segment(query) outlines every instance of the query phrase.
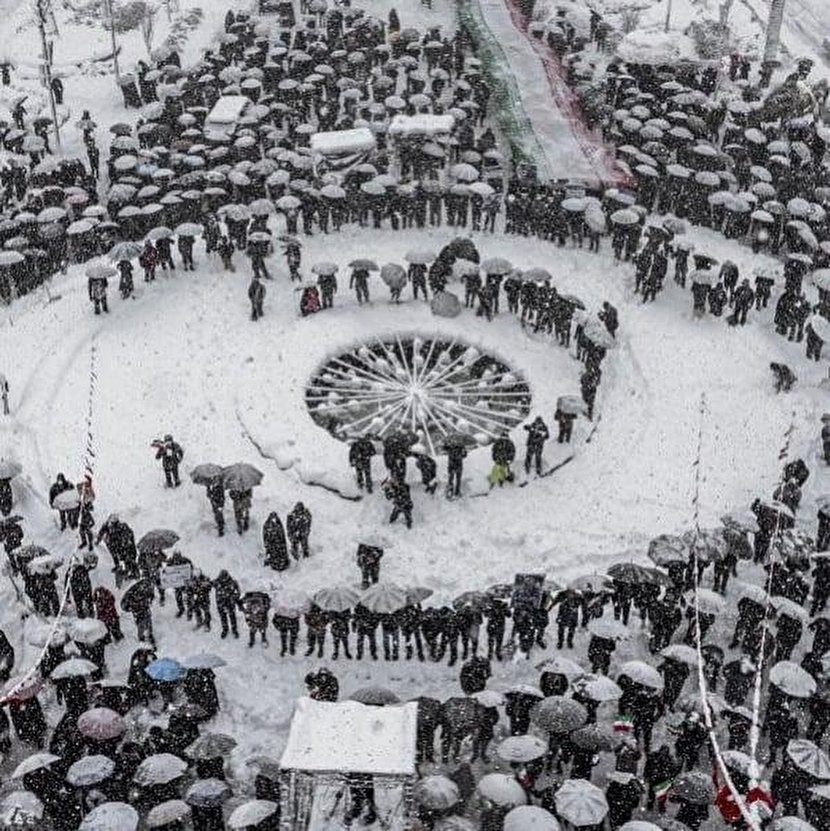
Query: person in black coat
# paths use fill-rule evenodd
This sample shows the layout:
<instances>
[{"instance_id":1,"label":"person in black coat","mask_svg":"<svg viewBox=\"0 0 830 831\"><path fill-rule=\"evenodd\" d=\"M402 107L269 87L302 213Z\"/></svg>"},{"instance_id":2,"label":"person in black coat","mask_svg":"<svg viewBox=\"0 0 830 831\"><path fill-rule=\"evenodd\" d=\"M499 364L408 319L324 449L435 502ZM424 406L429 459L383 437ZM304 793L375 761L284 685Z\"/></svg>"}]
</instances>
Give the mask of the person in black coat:
<instances>
[{"instance_id":1,"label":"person in black coat","mask_svg":"<svg viewBox=\"0 0 830 831\"><path fill-rule=\"evenodd\" d=\"M402 481L393 481L388 484L385 489L385 495L388 500L392 501L393 507L389 520L390 524L395 522L400 514L403 514L407 529L411 529L412 525L412 512L413 504L409 485Z\"/></svg>"},{"instance_id":2,"label":"person in black coat","mask_svg":"<svg viewBox=\"0 0 830 831\"><path fill-rule=\"evenodd\" d=\"M339 697L339 683L337 678L331 671L326 668L322 668L315 673L308 673L305 677L305 683L311 698L318 701L328 702L332 703L337 701Z\"/></svg>"},{"instance_id":3,"label":"person in black coat","mask_svg":"<svg viewBox=\"0 0 830 831\"><path fill-rule=\"evenodd\" d=\"M76 613L78 618L94 617L94 612L92 594L92 587L88 568L83 562L73 561L67 570L66 581L69 585L73 602L75 606Z\"/></svg>"},{"instance_id":4,"label":"person in black coat","mask_svg":"<svg viewBox=\"0 0 830 831\"><path fill-rule=\"evenodd\" d=\"M433 494L436 489L438 484L436 479L437 471L437 466L435 461L427 453L420 453L415 456L415 463L417 468L421 474L423 487L426 493Z\"/></svg>"},{"instance_id":5,"label":"person in black coat","mask_svg":"<svg viewBox=\"0 0 830 831\"><path fill-rule=\"evenodd\" d=\"M155 245L157 256L157 265L166 272L168 267L172 270L175 270L175 265L172 258L172 241L167 237L162 237L156 240Z\"/></svg>"},{"instance_id":6,"label":"person in black coat","mask_svg":"<svg viewBox=\"0 0 830 831\"><path fill-rule=\"evenodd\" d=\"M81 506L79 518L79 534L80 540L79 549L88 548L89 551L93 551L94 541L92 530L94 526L95 522L93 514L93 506L91 502L84 502Z\"/></svg>"},{"instance_id":7,"label":"person in black coat","mask_svg":"<svg viewBox=\"0 0 830 831\"><path fill-rule=\"evenodd\" d=\"M278 514L274 511L268 516L263 527L263 541L266 553L265 564L276 570L281 571L287 569L289 565L289 558L285 532L282 522Z\"/></svg>"},{"instance_id":8,"label":"person in black coat","mask_svg":"<svg viewBox=\"0 0 830 831\"><path fill-rule=\"evenodd\" d=\"M363 437L353 442L349 449L349 465L354 468L356 476L358 489L363 490L364 488L371 495L373 488L371 465L371 459L376 453L374 445L370 439Z\"/></svg>"},{"instance_id":9,"label":"person in black coat","mask_svg":"<svg viewBox=\"0 0 830 831\"><path fill-rule=\"evenodd\" d=\"M119 285L119 289L122 299L126 299L132 296L134 290L133 271L132 263L128 260L122 260L118 262L117 267L120 274Z\"/></svg>"},{"instance_id":10,"label":"person in black coat","mask_svg":"<svg viewBox=\"0 0 830 831\"><path fill-rule=\"evenodd\" d=\"M647 794L646 807L649 811L654 809L656 798L656 789L660 786L672 781L682 770L682 766L672 753L668 745L660 744L651 752L647 754L644 768L643 777L647 785ZM665 801L660 799L657 803L657 809L660 814L665 812Z\"/></svg>"},{"instance_id":11,"label":"person in black coat","mask_svg":"<svg viewBox=\"0 0 830 831\"><path fill-rule=\"evenodd\" d=\"M20 741L39 749L44 747L47 725L43 711L37 696L33 696L24 700L13 700L8 705L9 713L16 735Z\"/></svg>"},{"instance_id":12,"label":"person in black coat","mask_svg":"<svg viewBox=\"0 0 830 831\"><path fill-rule=\"evenodd\" d=\"M223 569L219 573L213 583L216 605L221 627L221 638L227 637L229 630L235 639L239 637L237 623L236 611L239 606L241 594L237 581L233 579L227 570Z\"/></svg>"},{"instance_id":13,"label":"person in black coat","mask_svg":"<svg viewBox=\"0 0 830 831\"><path fill-rule=\"evenodd\" d=\"M663 706L669 710L673 711L684 685L690 674L690 669L686 664L670 658L666 658L658 668L664 680L663 701Z\"/></svg>"},{"instance_id":14,"label":"person in black coat","mask_svg":"<svg viewBox=\"0 0 830 831\"><path fill-rule=\"evenodd\" d=\"M610 829L615 829L630 821L634 811L638 808L642 794L642 786L634 774L615 771L609 775L609 783L606 789L605 793L609 809L608 816Z\"/></svg>"},{"instance_id":15,"label":"person in black coat","mask_svg":"<svg viewBox=\"0 0 830 831\"><path fill-rule=\"evenodd\" d=\"M220 476L216 476L207 484L206 491L207 497L211 506L219 537L224 536L225 521L224 516L225 494L224 484Z\"/></svg>"},{"instance_id":16,"label":"person in black coat","mask_svg":"<svg viewBox=\"0 0 830 831\"><path fill-rule=\"evenodd\" d=\"M248 288L248 297L251 303L251 320L256 321L263 316L263 305L266 291L263 283L255 276L251 281Z\"/></svg>"},{"instance_id":17,"label":"person in black coat","mask_svg":"<svg viewBox=\"0 0 830 831\"><path fill-rule=\"evenodd\" d=\"M297 502L292 510L288 515L286 523L286 529L291 548L291 555L298 560L301 552L304 558L309 557L309 539L312 521L312 514L301 502Z\"/></svg>"},{"instance_id":18,"label":"person in black coat","mask_svg":"<svg viewBox=\"0 0 830 831\"><path fill-rule=\"evenodd\" d=\"M55 498L60 494L69 491L74 490L74 485L67 481L63 473L58 473L55 481L50 488L49 493L49 502L51 507L54 507ZM68 526L74 529L77 525L77 510L59 510L60 530L63 531Z\"/></svg>"},{"instance_id":19,"label":"person in black coat","mask_svg":"<svg viewBox=\"0 0 830 831\"><path fill-rule=\"evenodd\" d=\"M487 617L486 631L488 644L487 657L492 660L493 656L498 660L502 660L502 652L506 623L506 619L511 613L509 604L496 598L490 598L484 610Z\"/></svg>"},{"instance_id":20,"label":"person in black coat","mask_svg":"<svg viewBox=\"0 0 830 831\"><path fill-rule=\"evenodd\" d=\"M407 605L396 613L400 630L404 638L406 660L411 660L416 653L418 661L424 661L424 653L421 632L421 605L416 603ZM413 639L414 637L415 648L413 653Z\"/></svg>"},{"instance_id":21,"label":"person in black coat","mask_svg":"<svg viewBox=\"0 0 830 831\"><path fill-rule=\"evenodd\" d=\"M179 466L183 458L184 452L180 444L174 441L171 434L166 434L162 442L156 445L156 459L161 460L164 474L166 487L177 487L181 484L179 474Z\"/></svg>"},{"instance_id":22,"label":"person in black coat","mask_svg":"<svg viewBox=\"0 0 830 831\"><path fill-rule=\"evenodd\" d=\"M272 623L279 633L281 648L280 656L283 657L287 654L294 656L296 653L296 647L300 624L298 617L291 617L275 613L272 620Z\"/></svg>"},{"instance_id":23,"label":"person in black coat","mask_svg":"<svg viewBox=\"0 0 830 831\"><path fill-rule=\"evenodd\" d=\"M450 498L460 496L461 488L461 482L463 470L463 461L467 454L466 448L461 444L453 443L445 446L445 450L447 454L448 473L447 496Z\"/></svg>"},{"instance_id":24,"label":"person in black coat","mask_svg":"<svg viewBox=\"0 0 830 831\"><path fill-rule=\"evenodd\" d=\"M542 454L545 443L549 437L549 431L540 415L530 425L526 425L523 429L527 431L526 452L524 464L525 472L529 474L532 466L534 464L537 475L541 475L542 471Z\"/></svg>"}]
</instances>

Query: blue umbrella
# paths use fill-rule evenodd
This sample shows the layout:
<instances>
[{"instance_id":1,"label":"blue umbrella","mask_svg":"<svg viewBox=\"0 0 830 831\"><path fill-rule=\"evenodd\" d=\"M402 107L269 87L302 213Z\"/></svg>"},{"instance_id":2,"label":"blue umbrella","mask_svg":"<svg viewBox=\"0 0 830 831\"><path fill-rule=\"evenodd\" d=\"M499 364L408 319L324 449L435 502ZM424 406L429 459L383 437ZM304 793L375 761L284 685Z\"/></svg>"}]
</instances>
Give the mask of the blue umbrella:
<instances>
[{"instance_id":1,"label":"blue umbrella","mask_svg":"<svg viewBox=\"0 0 830 831\"><path fill-rule=\"evenodd\" d=\"M186 669L173 659L167 658L161 658L153 661L145 667L145 673L151 678L156 681L173 682L180 680L186 675Z\"/></svg>"}]
</instances>

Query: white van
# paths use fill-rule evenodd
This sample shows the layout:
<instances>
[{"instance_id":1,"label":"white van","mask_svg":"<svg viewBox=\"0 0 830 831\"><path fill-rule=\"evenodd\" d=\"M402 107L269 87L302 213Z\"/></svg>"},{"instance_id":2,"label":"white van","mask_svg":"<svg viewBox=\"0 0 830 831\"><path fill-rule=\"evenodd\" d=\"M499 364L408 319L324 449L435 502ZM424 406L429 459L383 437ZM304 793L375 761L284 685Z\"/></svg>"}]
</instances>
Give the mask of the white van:
<instances>
[{"instance_id":1,"label":"white van","mask_svg":"<svg viewBox=\"0 0 830 831\"><path fill-rule=\"evenodd\" d=\"M229 95L220 97L205 119L204 130L206 136L211 133L224 135L229 137L233 135L240 120L250 109L253 102L245 96L237 95Z\"/></svg>"}]
</instances>

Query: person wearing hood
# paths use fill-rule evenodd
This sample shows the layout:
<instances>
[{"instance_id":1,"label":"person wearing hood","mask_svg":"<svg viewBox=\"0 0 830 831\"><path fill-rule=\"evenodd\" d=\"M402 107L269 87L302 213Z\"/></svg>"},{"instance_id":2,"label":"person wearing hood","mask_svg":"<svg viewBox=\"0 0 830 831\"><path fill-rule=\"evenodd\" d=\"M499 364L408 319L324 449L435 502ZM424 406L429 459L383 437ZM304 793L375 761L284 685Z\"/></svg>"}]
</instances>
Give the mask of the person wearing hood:
<instances>
[{"instance_id":1,"label":"person wearing hood","mask_svg":"<svg viewBox=\"0 0 830 831\"><path fill-rule=\"evenodd\" d=\"M165 484L167 488L180 487L179 466L183 458L184 452L180 444L174 441L172 434L165 434L163 442L156 444L156 459L161 460L165 479Z\"/></svg>"},{"instance_id":2,"label":"person wearing hood","mask_svg":"<svg viewBox=\"0 0 830 831\"><path fill-rule=\"evenodd\" d=\"M289 558L285 532L282 522L275 510L267 518L263 527L263 541L266 555L265 564L276 571L283 571L289 567Z\"/></svg>"}]
</instances>

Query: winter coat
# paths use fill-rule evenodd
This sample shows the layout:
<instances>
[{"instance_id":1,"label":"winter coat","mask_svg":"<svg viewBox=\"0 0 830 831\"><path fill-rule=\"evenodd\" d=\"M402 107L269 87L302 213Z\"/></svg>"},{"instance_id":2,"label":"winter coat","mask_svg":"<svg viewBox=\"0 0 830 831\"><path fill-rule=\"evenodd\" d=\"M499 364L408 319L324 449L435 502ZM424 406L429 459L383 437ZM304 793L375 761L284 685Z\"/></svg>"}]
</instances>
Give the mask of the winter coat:
<instances>
[{"instance_id":1,"label":"winter coat","mask_svg":"<svg viewBox=\"0 0 830 831\"><path fill-rule=\"evenodd\" d=\"M288 515L286 525L288 536L290 540L301 540L308 537L310 533L312 518L311 512L301 504L299 502Z\"/></svg>"},{"instance_id":2,"label":"winter coat","mask_svg":"<svg viewBox=\"0 0 830 831\"><path fill-rule=\"evenodd\" d=\"M267 518L263 527L263 541L266 551L266 562L276 568L281 570L288 567L289 563L286 537L282 522L276 512L272 512Z\"/></svg>"},{"instance_id":3,"label":"winter coat","mask_svg":"<svg viewBox=\"0 0 830 831\"><path fill-rule=\"evenodd\" d=\"M540 449L549 437L549 432L547 427L540 416L530 425L526 425L524 429L527 433L527 448L530 450Z\"/></svg>"},{"instance_id":4,"label":"winter coat","mask_svg":"<svg viewBox=\"0 0 830 831\"><path fill-rule=\"evenodd\" d=\"M373 444L369 439L361 438L354 442L349 449L349 465L355 467L359 464L370 462L371 458L377 453Z\"/></svg>"},{"instance_id":5,"label":"winter coat","mask_svg":"<svg viewBox=\"0 0 830 831\"><path fill-rule=\"evenodd\" d=\"M95 590L92 597L96 612L96 617L108 627L118 623L119 617L115 603L115 598L111 591L103 586L98 586Z\"/></svg>"},{"instance_id":6,"label":"winter coat","mask_svg":"<svg viewBox=\"0 0 830 831\"><path fill-rule=\"evenodd\" d=\"M239 604L241 595L238 583L227 572L223 570L213 582L213 586L215 593L216 604L218 608L235 608Z\"/></svg>"}]
</instances>

